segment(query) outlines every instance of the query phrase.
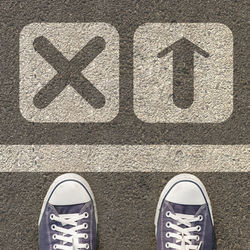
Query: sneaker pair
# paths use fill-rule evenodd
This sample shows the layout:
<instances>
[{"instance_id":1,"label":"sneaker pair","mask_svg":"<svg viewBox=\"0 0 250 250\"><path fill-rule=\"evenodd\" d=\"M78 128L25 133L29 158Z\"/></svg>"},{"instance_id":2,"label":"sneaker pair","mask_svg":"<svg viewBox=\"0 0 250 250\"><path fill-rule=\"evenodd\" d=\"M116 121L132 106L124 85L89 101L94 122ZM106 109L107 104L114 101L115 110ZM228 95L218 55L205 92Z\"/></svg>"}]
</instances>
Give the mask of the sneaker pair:
<instances>
[{"instance_id":1,"label":"sneaker pair","mask_svg":"<svg viewBox=\"0 0 250 250\"><path fill-rule=\"evenodd\" d=\"M58 177L50 187L44 200L39 220L39 241L40 250L50 250L54 249L67 250L82 250L86 249L95 250L97 247L97 212L94 197L90 187L86 181L81 176L74 174L65 174ZM189 174L180 174L170 180L165 187L160 196L156 211L155 220L155 230L157 242L157 250L173 249L188 250L214 250L214 229L211 205L205 188L198 178Z\"/></svg>"}]
</instances>

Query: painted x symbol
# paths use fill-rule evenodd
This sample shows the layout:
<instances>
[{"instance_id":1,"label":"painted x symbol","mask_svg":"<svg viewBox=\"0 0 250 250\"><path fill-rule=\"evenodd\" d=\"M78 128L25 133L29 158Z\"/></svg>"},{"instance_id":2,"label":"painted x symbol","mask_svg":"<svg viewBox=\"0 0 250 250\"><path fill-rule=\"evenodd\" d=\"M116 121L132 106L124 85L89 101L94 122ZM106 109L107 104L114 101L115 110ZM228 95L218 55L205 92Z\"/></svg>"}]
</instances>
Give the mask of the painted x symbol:
<instances>
[{"instance_id":1,"label":"painted x symbol","mask_svg":"<svg viewBox=\"0 0 250 250\"><path fill-rule=\"evenodd\" d=\"M42 109L48 106L64 89L67 85L71 85L90 105L97 109L102 108L105 104L105 96L87 79L80 72L89 65L88 64L94 60L104 49L106 44L104 39L100 37L96 37L91 40L69 61L48 39L43 36L40 36L35 39L33 44L36 51L58 72L34 97L34 104L37 108Z\"/></svg>"}]
</instances>

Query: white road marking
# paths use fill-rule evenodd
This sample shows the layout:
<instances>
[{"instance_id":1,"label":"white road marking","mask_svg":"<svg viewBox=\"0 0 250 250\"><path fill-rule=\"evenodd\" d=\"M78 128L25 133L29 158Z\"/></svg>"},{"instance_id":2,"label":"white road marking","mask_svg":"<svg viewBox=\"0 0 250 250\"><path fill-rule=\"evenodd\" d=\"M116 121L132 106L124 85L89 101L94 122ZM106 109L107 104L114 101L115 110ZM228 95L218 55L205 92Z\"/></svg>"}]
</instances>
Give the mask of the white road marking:
<instances>
[{"instance_id":1,"label":"white road marking","mask_svg":"<svg viewBox=\"0 0 250 250\"><path fill-rule=\"evenodd\" d=\"M63 171L70 172L131 172L135 171L150 172L158 171L167 172L184 172L188 171L195 172L201 172L205 171L212 172L248 172L250 168L249 154L250 150L248 145L236 145L232 146L214 145L208 145L204 146L196 145L141 145L125 146L117 145L113 146L109 145L94 145L92 146L86 145L11 145L5 146L3 144L0 148L0 171L5 172L17 172L21 171L38 172L48 171L55 172Z\"/></svg>"}]
</instances>

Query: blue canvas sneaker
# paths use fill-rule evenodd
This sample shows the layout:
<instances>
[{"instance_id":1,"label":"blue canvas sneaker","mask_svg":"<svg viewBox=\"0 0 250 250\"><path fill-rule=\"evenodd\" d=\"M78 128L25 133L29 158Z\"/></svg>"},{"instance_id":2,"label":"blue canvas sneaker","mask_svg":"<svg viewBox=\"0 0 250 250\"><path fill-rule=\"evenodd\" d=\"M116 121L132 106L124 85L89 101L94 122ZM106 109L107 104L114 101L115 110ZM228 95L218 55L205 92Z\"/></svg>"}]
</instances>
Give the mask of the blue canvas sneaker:
<instances>
[{"instance_id":1,"label":"blue canvas sneaker","mask_svg":"<svg viewBox=\"0 0 250 250\"><path fill-rule=\"evenodd\" d=\"M39 244L40 250L50 250L54 249L67 250L83 250L87 249L92 250L96 250L97 234L97 216L96 207L93 194L88 184L81 176L74 174L64 174L55 179L55 180L50 187L44 200L39 220Z\"/></svg>"},{"instance_id":2,"label":"blue canvas sneaker","mask_svg":"<svg viewBox=\"0 0 250 250\"><path fill-rule=\"evenodd\" d=\"M198 178L189 174L180 174L171 179L167 184L161 194L157 207L155 219L155 227L157 243L157 250L179 249L180 250L214 250L214 230L212 212L210 201L204 186Z\"/></svg>"}]
</instances>

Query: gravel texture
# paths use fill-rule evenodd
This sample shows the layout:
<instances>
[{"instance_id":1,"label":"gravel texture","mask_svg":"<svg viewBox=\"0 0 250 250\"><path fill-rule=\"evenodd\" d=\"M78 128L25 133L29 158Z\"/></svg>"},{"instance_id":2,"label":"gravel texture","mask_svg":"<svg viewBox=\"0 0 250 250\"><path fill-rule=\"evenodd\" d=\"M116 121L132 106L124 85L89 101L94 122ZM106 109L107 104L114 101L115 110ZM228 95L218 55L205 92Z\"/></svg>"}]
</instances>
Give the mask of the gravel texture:
<instances>
[{"instance_id":1,"label":"gravel texture","mask_svg":"<svg viewBox=\"0 0 250 250\"><path fill-rule=\"evenodd\" d=\"M156 206L161 191L166 183L175 173L80 173L89 183L94 193L97 204L99 219L99 250L124 250L128 249L139 250L151 250L156 249L155 245L154 228L154 218ZM50 185L59 173L0 173L0 196L1 200L0 207L0 234L1 250L11 250L18 249L33 250L38 248L38 235L37 224L43 199ZM248 218L249 180L249 174L241 173L196 173L205 185L211 200L212 204L215 223L218 250L244 250L249 249L249 222Z\"/></svg>"},{"instance_id":2,"label":"gravel texture","mask_svg":"<svg viewBox=\"0 0 250 250\"><path fill-rule=\"evenodd\" d=\"M248 194L249 178L249 127L247 85L249 80L247 30L247 2L236 0L184 0L180 1L166 0L22 0L1 0L0 5L0 188L0 250L37 250L37 222L43 198L50 184L60 172L80 172L90 183L97 200L99 219L100 250L123 250L127 249L140 250L155 249L153 218L159 194L167 181L177 172L196 172L207 187L213 206L218 248L222 250L249 250ZM98 87L107 98L104 102L94 104L102 109L91 109L69 85L48 109L34 108L34 94L57 74L32 48L33 37L47 34L66 58L65 67L87 40L78 34L84 31L85 23L92 23L88 27L97 23L107 23L98 30L98 35L103 34L108 41L106 49L81 74ZM165 66L155 57L144 52L151 52L144 37L152 38L147 31L135 36L136 30L145 23L156 23L160 33L156 49L164 49L161 38L170 30L163 27L177 27L172 34L175 43L179 23L204 23L209 31L198 28L186 33L187 38L213 56L207 58L195 55L195 77L201 91L193 96L196 102L193 109L179 110L173 105L171 89L169 85L164 89L164 79L171 84L171 63L171 54L164 58ZM35 31L25 33L25 27L41 27ZM59 59L53 56L53 65L59 65ZM54 24L47 29L41 23ZM185 72L179 73L178 77L185 78ZM178 88L185 98L185 89ZM149 30L158 39L153 28ZM78 76L77 81L87 81ZM71 24L76 28L73 32L70 28ZM91 99L92 88L87 95ZM154 86L163 88L160 92ZM87 34L93 34L90 28ZM205 37L199 36L202 31ZM184 51L183 59L188 51Z\"/></svg>"}]
</instances>

